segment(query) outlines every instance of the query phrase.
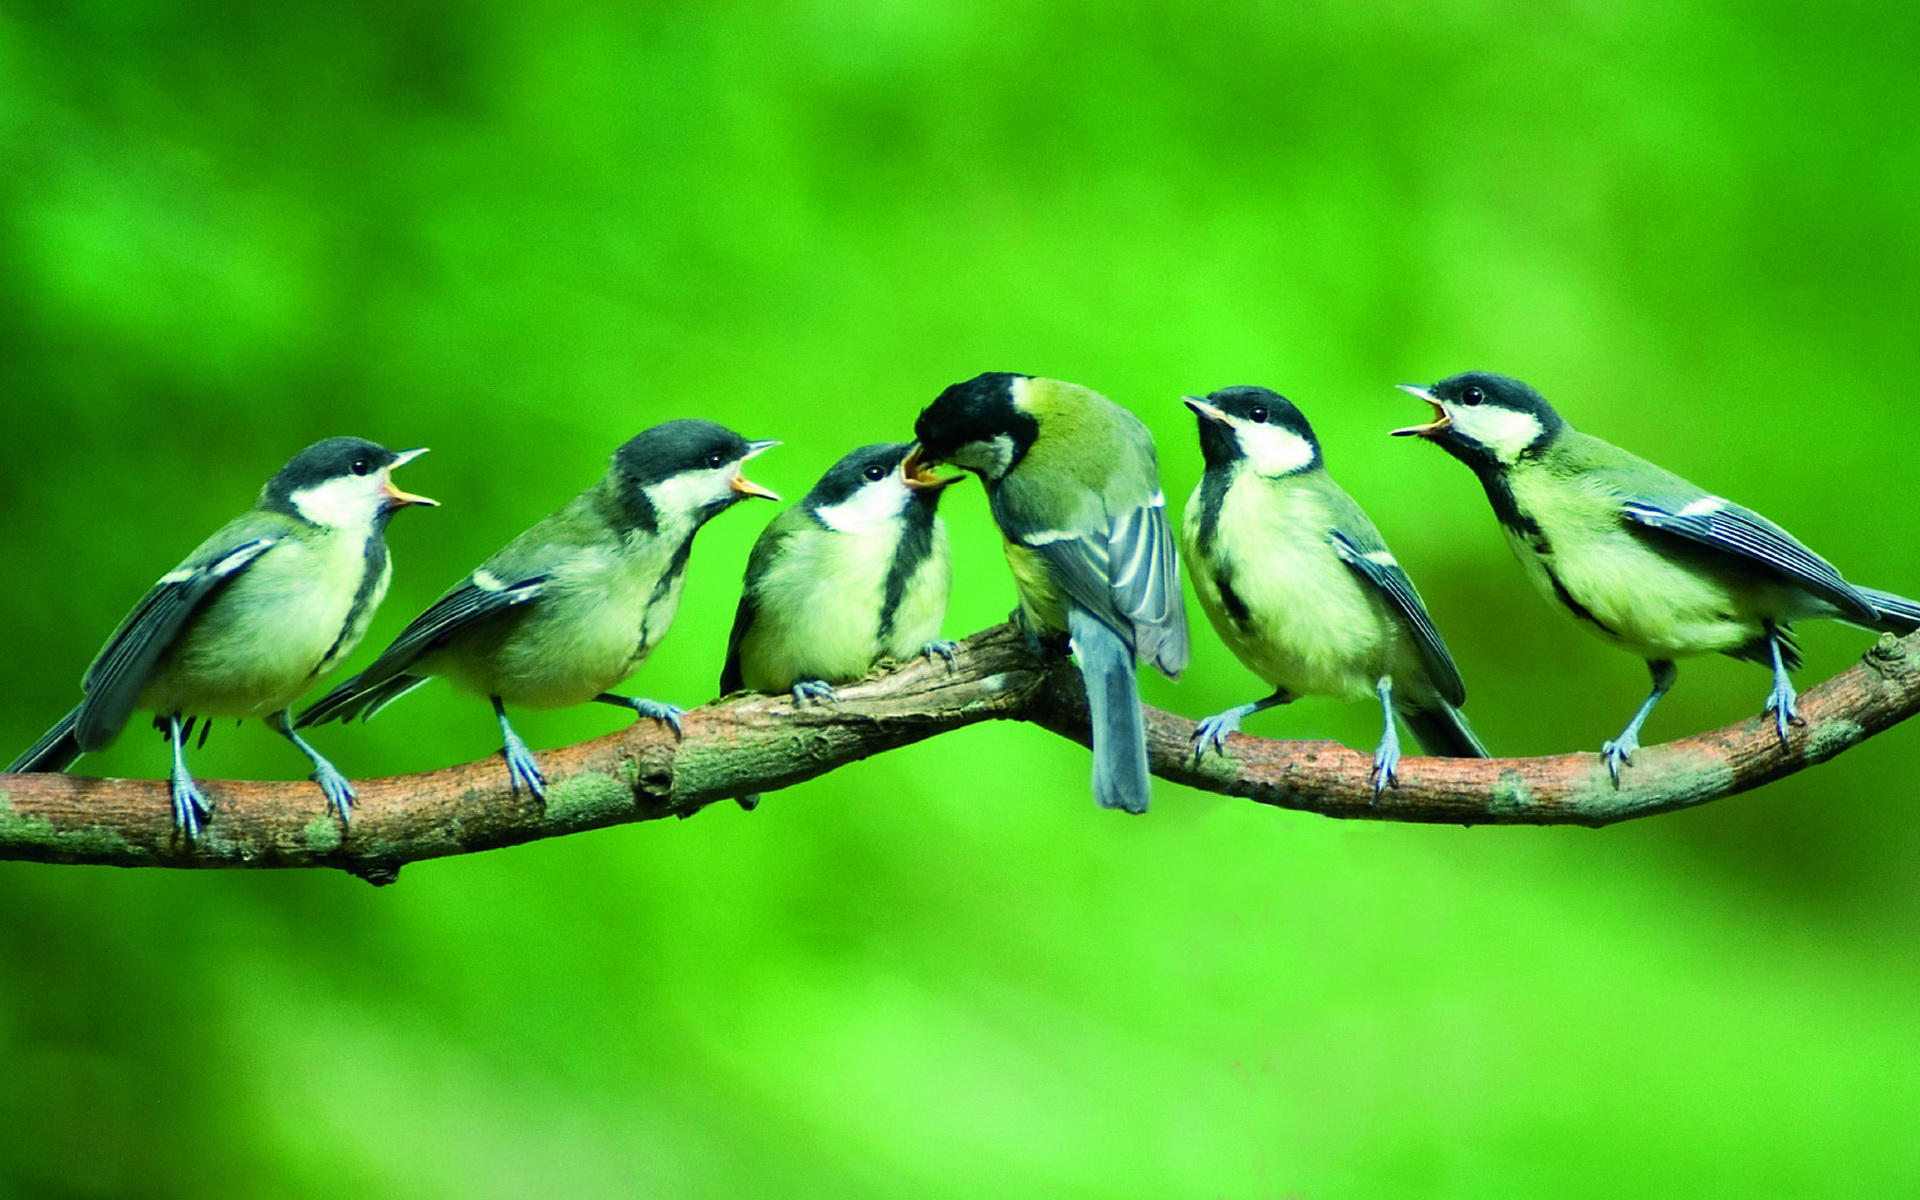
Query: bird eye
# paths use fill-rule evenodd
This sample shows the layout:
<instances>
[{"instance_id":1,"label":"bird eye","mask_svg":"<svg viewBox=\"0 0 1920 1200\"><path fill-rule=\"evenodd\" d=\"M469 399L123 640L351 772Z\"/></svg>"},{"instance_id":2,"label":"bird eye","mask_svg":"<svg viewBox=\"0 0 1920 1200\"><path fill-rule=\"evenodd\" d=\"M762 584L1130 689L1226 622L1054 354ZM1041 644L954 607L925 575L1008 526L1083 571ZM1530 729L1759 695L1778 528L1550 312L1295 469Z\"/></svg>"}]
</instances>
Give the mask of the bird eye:
<instances>
[{"instance_id":1,"label":"bird eye","mask_svg":"<svg viewBox=\"0 0 1920 1200\"><path fill-rule=\"evenodd\" d=\"M1461 392L1461 402L1466 405L1473 406L1481 404L1485 399L1485 393L1478 386L1468 386Z\"/></svg>"},{"instance_id":2,"label":"bird eye","mask_svg":"<svg viewBox=\"0 0 1920 1200\"><path fill-rule=\"evenodd\" d=\"M705 459L706 466L710 469L717 469L723 466L727 460L725 456L721 453L716 451L708 454Z\"/></svg>"},{"instance_id":3,"label":"bird eye","mask_svg":"<svg viewBox=\"0 0 1920 1200\"><path fill-rule=\"evenodd\" d=\"M886 477L889 472L887 468L878 464L872 464L863 469L863 476L870 481L879 481Z\"/></svg>"},{"instance_id":4,"label":"bird eye","mask_svg":"<svg viewBox=\"0 0 1920 1200\"><path fill-rule=\"evenodd\" d=\"M1268 411L1266 407L1256 405L1250 409L1248 413L1249 419L1257 423L1265 423L1268 418Z\"/></svg>"},{"instance_id":5,"label":"bird eye","mask_svg":"<svg viewBox=\"0 0 1920 1200\"><path fill-rule=\"evenodd\" d=\"M371 468L370 461L364 458L359 458L352 461L350 465L350 469L353 474L357 476L364 476L368 474Z\"/></svg>"}]
</instances>

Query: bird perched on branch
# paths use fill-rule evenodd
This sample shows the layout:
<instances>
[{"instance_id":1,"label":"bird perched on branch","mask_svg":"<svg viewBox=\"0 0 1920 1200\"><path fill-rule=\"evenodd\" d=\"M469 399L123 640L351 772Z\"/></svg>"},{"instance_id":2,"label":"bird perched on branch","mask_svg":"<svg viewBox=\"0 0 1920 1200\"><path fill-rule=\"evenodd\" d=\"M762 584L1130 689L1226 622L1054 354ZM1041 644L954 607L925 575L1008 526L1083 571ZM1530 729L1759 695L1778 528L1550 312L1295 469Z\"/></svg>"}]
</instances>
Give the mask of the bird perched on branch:
<instances>
[{"instance_id":1,"label":"bird perched on branch","mask_svg":"<svg viewBox=\"0 0 1920 1200\"><path fill-rule=\"evenodd\" d=\"M1149 779L1135 662L1145 659L1173 678L1187 663L1189 647L1174 539L1169 531L1151 436L1137 417L1086 387L1049 379L995 371L951 386L921 413L914 427L920 448L908 464L950 462L982 477L1016 583L1020 617L1030 632L1067 632L1086 689L1090 711L1094 797L1103 806L1140 814L1148 807Z\"/></svg>"},{"instance_id":2,"label":"bird perched on branch","mask_svg":"<svg viewBox=\"0 0 1920 1200\"><path fill-rule=\"evenodd\" d=\"M1920 603L1847 582L1834 567L1766 518L1569 425L1539 393L1518 379L1471 371L1427 387L1400 385L1433 407L1433 422L1392 432L1431 441L1467 465L1479 479L1514 553L1537 587L1593 634L1648 661L1653 688L1618 737L1604 744L1602 755L1615 781L1639 745L1641 725L1677 677L1676 658L1715 652L1770 668L1774 681L1763 711L1772 712L1780 741L1799 720L1789 671L1801 665L1789 622L1802 617L1833 618L1873 630L1907 633L1920 626Z\"/></svg>"},{"instance_id":3,"label":"bird perched on branch","mask_svg":"<svg viewBox=\"0 0 1920 1200\"><path fill-rule=\"evenodd\" d=\"M858 680L882 659L902 660L921 653L952 655L952 645L938 640L952 579L947 535L935 513L943 490L964 475L941 478L923 469L907 473L908 443L866 445L844 456L798 504L777 516L760 535L750 557L720 681L721 691L791 692L796 703L834 699L833 684Z\"/></svg>"},{"instance_id":4,"label":"bird perched on branch","mask_svg":"<svg viewBox=\"0 0 1920 1200\"><path fill-rule=\"evenodd\" d=\"M779 497L741 475L742 463L778 443L749 441L711 420L676 420L651 428L621 446L602 480L502 548L416 618L370 666L300 714L298 727L371 716L436 674L491 702L501 730L510 780L543 800L546 783L533 756L511 725L504 705L552 709L593 701L627 708L678 730L681 708L655 701L610 693L637 669L668 629L677 610L692 540L703 524L748 496Z\"/></svg>"},{"instance_id":5,"label":"bird perched on branch","mask_svg":"<svg viewBox=\"0 0 1920 1200\"><path fill-rule=\"evenodd\" d=\"M389 585L391 566L383 534L397 508L437 502L394 488L390 472L426 451L394 452L360 438L338 437L320 441L297 454L265 485L255 506L216 532L156 583L122 622L86 671L81 703L6 769L15 772L62 772L82 754L109 746L135 709L152 711L172 750L170 789L175 827L188 837L197 835L210 809L185 760L185 744L199 721L203 744L213 718L262 718L306 755L330 807L346 820L355 796L348 780L289 726L285 710L301 693L357 645Z\"/></svg>"},{"instance_id":6,"label":"bird perched on branch","mask_svg":"<svg viewBox=\"0 0 1920 1200\"><path fill-rule=\"evenodd\" d=\"M1407 723L1427 754L1454 757L1487 757L1459 708L1466 697L1461 677L1415 588L1363 511L1327 473L1318 441L1304 415L1289 400L1266 388L1241 385L1184 401L1196 413L1206 470L1186 509L1181 544L1200 604L1235 657L1274 688L1271 695L1202 720L1194 734L1197 753L1220 748L1244 717L1308 694L1353 699L1377 695L1385 726L1372 763L1375 793L1395 783L1400 752L1396 715Z\"/></svg>"}]
</instances>

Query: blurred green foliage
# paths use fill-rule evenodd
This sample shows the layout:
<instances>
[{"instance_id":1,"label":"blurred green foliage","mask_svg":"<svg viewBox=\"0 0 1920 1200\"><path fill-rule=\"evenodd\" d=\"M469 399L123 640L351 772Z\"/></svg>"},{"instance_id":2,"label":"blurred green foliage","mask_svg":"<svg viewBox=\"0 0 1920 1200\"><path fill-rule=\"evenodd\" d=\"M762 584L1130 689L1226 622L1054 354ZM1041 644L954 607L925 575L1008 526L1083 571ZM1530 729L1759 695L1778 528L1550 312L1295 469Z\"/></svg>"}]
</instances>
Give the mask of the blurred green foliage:
<instances>
[{"instance_id":1,"label":"blurred green foliage","mask_svg":"<svg viewBox=\"0 0 1920 1200\"><path fill-rule=\"evenodd\" d=\"M614 445L655 420L698 413L786 443L755 475L793 496L851 444L898 436L939 387L987 368L1036 371L1097 386L1150 421L1176 501L1199 474L1183 392L1258 381L1292 395L1423 588L1468 677L1474 723L1502 754L1596 749L1642 694L1642 667L1587 637L1527 590L1467 471L1383 431L1423 415L1389 384L1483 366L1529 378L1579 424L1773 515L1866 583L1920 591L1911 428L1920 248L1912 7L1762 3L925 3L909 0L503 4L402 0L304 5L22 0L0 12L0 494L9 566L0 749L23 747L75 699L77 675L130 602L305 442L339 432L435 450L402 480L446 504L395 522L396 586L357 663L484 554L594 478ZM1920 1189L1920 899L1912 727L1748 798L1606 831L1348 826L1165 787L1142 821L1094 810L1083 751L1026 726L970 729L769 797L765 806L412 867L391 890L322 874L171 873L0 864L0 1194L26 1196L1347 1197L1890 1196ZM679 625L632 689L685 704L711 696L745 551L771 507L733 512L701 536ZM321 731L321 746L354 775L412 772L494 751L487 710L435 684L365 727ZM985 509L971 483L948 498L960 574L950 633L998 621L1012 601ZM1659 740L1757 712L1765 675L1720 659L1690 664L1648 731ZM1263 691L1198 623L1193 669L1148 699L1197 717ZM298 777L303 763L264 728L222 730L195 762L204 776ZM1368 706L1312 701L1250 721L1251 732L1374 741ZM614 711L528 715L522 732L548 747L617 728ZM157 776L161 748L142 730L82 770ZM1864 649L1864 634L1810 627L1808 683Z\"/></svg>"}]
</instances>

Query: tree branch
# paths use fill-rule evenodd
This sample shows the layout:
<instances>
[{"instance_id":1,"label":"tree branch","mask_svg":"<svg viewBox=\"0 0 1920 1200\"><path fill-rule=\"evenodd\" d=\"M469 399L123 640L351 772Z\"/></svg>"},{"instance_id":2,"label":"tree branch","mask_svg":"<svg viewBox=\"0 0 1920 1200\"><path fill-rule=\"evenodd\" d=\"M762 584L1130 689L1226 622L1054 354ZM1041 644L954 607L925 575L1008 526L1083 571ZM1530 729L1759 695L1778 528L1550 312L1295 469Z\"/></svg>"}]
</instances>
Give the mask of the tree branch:
<instances>
[{"instance_id":1,"label":"tree branch","mask_svg":"<svg viewBox=\"0 0 1920 1200\"><path fill-rule=\"evenodd\" d=\"M215 816L196 842L174 833L166 782L50 774L0 775L0 859L127 866L216 867L335 867L383 884L409 861L480 851L617 824L691 814L735 795L790 786L866 757L987 719L1025 720L1085 745L1088 739L1084 692L1069 661L1033 652L1019 633L1000 625L965 640L952 666L935 658L902 664L839 690L839 703L798 708L786 697L740 696L686 713L682 741L652 721L539 756L550 787L545 805L510 789L498 757L415 775L360 781L356 815L345 833L310 782L204 782ZM1196 761L1189 746L1194 722L1156 709L1146 710L1153 773L1187 786L1333 817L1459 824L1606 824L1697 805L1755 787L1825 760L1920 711L1920 633L1899 640L1887 634L1854 666L1801 696L1802 725L1782 747L1768 718L1761 717L1638 752L1616 788L1595 753L1495 760L1405 758L1398 786L1375 801L1369 782L1370 756L1327 741L1278 741L1233 734L1225 753Z\"/></svg>"}]
</instances>

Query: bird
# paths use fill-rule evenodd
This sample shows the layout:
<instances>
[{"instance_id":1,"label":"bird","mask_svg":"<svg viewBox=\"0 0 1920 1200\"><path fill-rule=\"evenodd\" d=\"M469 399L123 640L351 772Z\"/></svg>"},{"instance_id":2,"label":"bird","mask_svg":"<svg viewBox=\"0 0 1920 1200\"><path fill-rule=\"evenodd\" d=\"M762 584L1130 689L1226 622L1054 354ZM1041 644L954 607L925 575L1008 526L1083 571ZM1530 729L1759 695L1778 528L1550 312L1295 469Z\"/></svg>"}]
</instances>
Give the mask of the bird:
<instances>
[{"instance_id":1,"label":"bird","mask_svg":"<svg viewBox=\"0 0 1920 1200\"><path fill-rule=\"evenodd\" d=\"M1385 721L1371 770L1375 794L1396 783L1400 749L1396 715L1408 725L1427 754L1484 758L1488 754L1460 711L1466 695L1461 676L1417 591L1363 510L1327 473L1319 441L1303 413L1288 399L1265 387L1235 386L1183 401L1197 416L1205 471L1185 510L1180 544L1200 605L1234 656L1274 689L1271 695L1204 719L1193 734L1197 754L1223 750L1225 737L1247 716L1310 694L1355 699L1377 695Z\"/></svg>"},{"instance_id":2,"label":"bird","mask_svg":"<svg viewBox=\"0 0 1920 1200\"><path fill-rule=\"evenodd\" d=\"M982 478L1020 598L1016 619L1031 636L1066 632L1089 698L1094 793L1100 806L1138 814L1147 810L1150 786L1135 664L1143 659L1175 679L1188 661L1189 646L1175 540L1169 529L1151 434L1135 415L1085 386L1024 374L991 371L946 388L916 420L917 451L908 459L910 474L921 462L954 464Z\"/></svg>"},{"instance_id":3,"label":"bird","mask_svg":"<svg viewBox=\"0 0 1920 1200\"><path fill-rule=\"evenodd\" d=\"M368 718L435 675L491 702L501 733L510 786L544 802L547 783L532 754L510 723L505 705L546 710L595 701L626 708L681 732L682 709L666 703L610 693L642 664L670 626L678 607L693 537L711 519L747 497L778 499L777 494L743 477L742 464L779 443L748 440L712 420L680 419L651 427L620 446L601 480L502 548L442 595L398 635L367 668L331 691L300 715L297 727Z\"/></svg>"},{"instance_id":4,"label":"bird","mask_svg":"<svg viewBox=\"0 0 1920 1200\"><path fill-rule=\"evenodd\" d=\"M911 447L906 442L865 445L841 458L797 505L780 513L758 537L748 563L720 681L720 691L790 692L796 704L835 699L834 684L858 680L883 659L903 660L921 654L953 657L953 644L938 639L952 580L946 530L935 514L944 488L966 476L939 477L923 470L910 475L903 469Z\"/></svg>"},{"instance_id":5,"label":"bird","mask_svg":"<svg viewBox=\"0 0 1920 1200\"><path fill-rule=\"evenodd\" d=\"M1511 377L1476 371L1454 375L1430 386L1398 385L1432 407L1433 421L1391 432L1432 442L1474 470L1517 559L1540 592L1598 637L1647 661L1652 688L1619 736L1604 743L1600 753L1615 784L1637 750L1643 723L1677 678L1676 659L1715 652L1770 669L1773 680L1765 705L1782 745L1789 741L1789 725L1802 724L1789 672L1801 665L1790 622L1802 618L1833 618L1868 629L1904 633L1920 627L1920 604L1894 594L1851 584L1829 563L1768 519L1569 424L1534 387Z\"/></svg>"},{"instance_id":6,"label":"bird","mask_svg":"<svg viewBox=\"0 0 1920 1200\"><path fill-rule=\"evenodd\" d=\"M356 647L388 588L392 568L384 538L389 519L400 507L438 503L395 488L390 473L426 452L423 448L398 453L361 438L332 437L305 447L271 477L251 509L222 527L155 583L110 637L83 676L83 700L6 769L13 772L65 771L80 755L108 747L136 709L153 712L171 747L170 793L174 828L189 839L198 836L212 809L188 767L184 749L197 721L203 745L214 718L260 718L307 756L330 809L347 821L356 796L347 778L295 732L286 714L294 699Z\"/></svg>"}]
</instances>

